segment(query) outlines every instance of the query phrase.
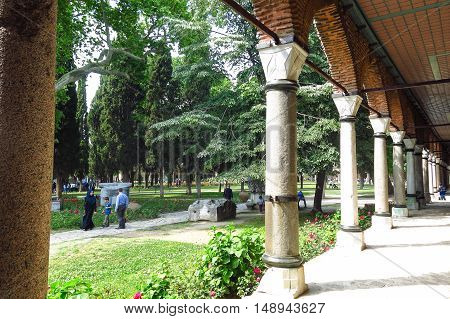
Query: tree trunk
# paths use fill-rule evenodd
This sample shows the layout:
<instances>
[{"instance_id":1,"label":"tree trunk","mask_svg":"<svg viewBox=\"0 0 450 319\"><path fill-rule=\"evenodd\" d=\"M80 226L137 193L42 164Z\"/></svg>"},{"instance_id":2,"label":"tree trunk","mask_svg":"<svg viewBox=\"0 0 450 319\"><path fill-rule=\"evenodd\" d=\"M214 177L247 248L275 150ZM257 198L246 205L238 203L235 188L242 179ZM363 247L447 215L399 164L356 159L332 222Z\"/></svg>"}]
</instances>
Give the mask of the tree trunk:
<instances>
[{"instance_id":1,"label":"tree trunk","mask_svg":"<svg viewBox=\"0 0 450 319\"><path fill-rule=\"evenodd\" d=\"M56 177L56 187L57 197L60 201L62 198L63 184L63 180L62 176L58 175Z\"/></svg>"},{"instance_id":2,"label":"tree trunk","mask_svg":"<svg viewBox=\"0 0 450 319\"><path fill-rule=\"evenodd\" d=\"M122 181L125 182L130 182L131 178L130 177L130 173L128 171L124 170L123 172L122 170Z\"/></svg>"},{"instance_id":3,"label":"tree trunk","mask_svg":"<svg viewBox=\"0 0 450 319\"><path fill-rule=\"evenodd\" d=\"M303 173L301 174L300 175L300 188L303 189L304 187L304 177Z\"/></svg>"},{"instance_id":4,"label":"tree trunk","mask_svg":"<svg viewBox=\"0 0 450 319\"><path fill-rule=\"evenodd\" d=\"M186 180L187 194L190 195L192 194L192 177L190 173L187 173L186 176Z\"/></svg>"},{"instance_id":5,"label":"tree trunk","mask_svg":"<svg viewBox=\"0 0 450 319\"><path fill-rule=\"evenodd\" d=\"M325 171L321 171L317 173L316 183L316 187L315 191L314 202L312 211L315 212L321 212L322 210L322 206L321 208L325 181L325 175L326 177Z\"/></svg>"},{"instance_id":6,"label":"tree trunk","mask_svg":"<svg viewBox=\"0 0 450 319\"><path fill-rule=\"evenodd\" d=\"M241 180L241 187L240 191L243 192L244 192L245 186L245 181L243 180Z\"/></svg>"},{"instance_id":7,"label":"tree trunk","mask_svg":"<svg viewBox=\"0 0 450 319\"><path fill-rule=\"evenodd\" d=\"M199 163L199 160L196 156L195 158L195 180L196 186L197 198L200 198L201 196L201 175Z\"/></svg>"},{"instance_id":8,"label":"tree trunk","mask_svg":"<svg viewBox=\"0 0 450 319\"><path fill-rule=\"evenodd\" d=\"M147 189L149 185L149 172L147 171L145 171L144 175L145 183L144 181L145 185L145 189Z\"/></svg>"},{"instance_id":9,"label":"tree trunk","mask_svg":"<svg viewBox=\"0 0 450 319\"><path fill-rule=\"evenodd\" d=\"M0 2L0 18L1 24L0 45L0 187L2 194L0 201L0 214L2 221L0 228L0 249L1 253L0 272L0 299L45 298L47 292L50 225L51 184L53 172L55 101L55 57L56 0L30 1L5 0Z\"/></svg>"},{"instance_id":10,"label":"tree trunk","mask_svg":"<svg viewBox=\"0 0 450 319\"><path fill-rule=\"evenodd\" d=\"M222 193L222 183L223 182L219 181L219 188L218 192L221 193Z\"/></svg>"}]
</instances>

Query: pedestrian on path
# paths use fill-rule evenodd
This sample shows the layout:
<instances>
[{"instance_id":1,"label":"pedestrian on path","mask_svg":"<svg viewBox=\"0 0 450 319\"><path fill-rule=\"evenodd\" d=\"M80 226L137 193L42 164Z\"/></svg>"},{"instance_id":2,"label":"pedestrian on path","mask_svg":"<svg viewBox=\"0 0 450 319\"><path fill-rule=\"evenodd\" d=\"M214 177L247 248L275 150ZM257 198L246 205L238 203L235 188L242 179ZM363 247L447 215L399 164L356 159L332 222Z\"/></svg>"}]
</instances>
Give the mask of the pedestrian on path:
<instances>
[{"instance_id":1,"label":"pedestrian on path","mask_svg":"<svg viewBox=\"0 0 450 319\"><path fill-rule=\"evenodd\" d=\"M97 210L96 197L94 196L94 192L93 190L89 190L85 198L85 205L84 203L85 212L83 218L82 226L81 228L85 230L83 231L92 230L95 226L92 219L94 212L95 214Z\"/></svg>"},{"instance_id":2,"label":"pedestrian on path","mask_svg":"<svg viewBox=\"0 0 450 319\"><path fill-rule=\"evenodd\" d=\"M119 227L118 225L117 229L125 229L125 213L129 203L128 197L127 195L123 193L123 189L119 187L117 199L116 200L115 211L118 217L119 223Z\"/></svg>"},{"instance_id":3,"label":"pedestrian on path","mask_svg":"<svg viewBox=\"0 0 450 319\"><path fill-rule=\"evenodd\" d=\"M446 189L444 185L443 187L442 183L439 188L439 200L446 200Z\"/></svg>"},{"instance_id":4,"label":"pedestrian on path","mask_svg":"<svg viewBox=\"0 0 450 319\"><path fill-rule=\"evenodd\" d=\"M105 197L104 200L105 200L105 204L104 206L105 208L104 213L105 217L103 225L103 227L109 227L110 224L109 217L111 213L111 208L112 206L110 200L109 202L109 197Z\"/></svg>"}]
</instances>

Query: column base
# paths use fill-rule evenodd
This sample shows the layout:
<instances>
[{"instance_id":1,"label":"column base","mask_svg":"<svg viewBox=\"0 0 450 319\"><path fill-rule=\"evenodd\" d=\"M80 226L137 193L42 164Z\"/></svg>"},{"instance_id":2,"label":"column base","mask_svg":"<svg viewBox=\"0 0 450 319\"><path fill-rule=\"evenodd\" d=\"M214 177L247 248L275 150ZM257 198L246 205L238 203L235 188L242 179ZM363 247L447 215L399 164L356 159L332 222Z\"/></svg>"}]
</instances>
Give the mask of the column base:
<instances>
[{"instance_id":1,"label":"column base","mask_svg":"<svg viewBox=\"0 0 450 319\"><path fill-rule=\"evenodd\" d=\"M309 289L305 281L304 267L300 266L299 268L278 268L272 267L268 269L262 278L258 287L253 296L261 294L268 296L281 297L289 299L294 299L305 293Z\"/></svg>"},{"instance_id":2,"label":"column base","mask_svg":"<svg viewBox=\"0 0 450 319\"><path fill-rule=\"evenodd\" d=\"M408 208L404 207L403 208L393 207L392 210L392 217L395 218L400 218L409 217Z\"/></svg>"},{"instance_id":3,"label":"column base","mask_svg":"<svg viewBox=\"0 0 450 319\"><path fill-rule=\"evenodd\" d=\"M376 214L372 216L372 225L371 229L377 231L384 231L391 230L393 227L392 218L389 214L383 215L378 215Z\"/></svg>"},{"instance_id":4,"label":"column base","mask_svg":"<svg viewBox=\"0 0 450 319\"><path fill-rule=\"evenodd\" d=\"M410 210L418 210L419 208L419 202L418 204L417 200L415 196L413 197L407 197L407 208Z\"/></svg>"},{"instance_id":5,"label":"column base","mask_svg":"<svg viewBox=\"0 0 450 319\"><path fill-rule=\"evenodd\" d=\"M425 197L420 197L422 198L417 198L418 203L419 205L419 209L427 208L426 207L426 201Z\"/></svg>"},{"instance_id":6,"label":"column base","mask_svg":"<svg viewBox=\"0 0 450 319\"><path fill-rule=\"evenodd\" d=\"M338 251L353 252L357 253L365 249L366 247L364 240L364 232L360 231L356 232L352 231L347 231L339 230L337 233L335 250Z\"/></svg>"}]
</instances>

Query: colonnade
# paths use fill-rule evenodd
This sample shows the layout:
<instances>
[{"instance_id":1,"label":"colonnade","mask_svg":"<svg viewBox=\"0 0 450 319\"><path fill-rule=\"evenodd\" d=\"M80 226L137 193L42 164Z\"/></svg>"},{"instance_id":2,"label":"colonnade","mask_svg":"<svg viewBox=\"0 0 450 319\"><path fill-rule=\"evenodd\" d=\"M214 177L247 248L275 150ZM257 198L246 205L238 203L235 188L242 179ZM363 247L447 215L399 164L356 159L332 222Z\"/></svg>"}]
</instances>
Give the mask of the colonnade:
<instances>
[{"instance_id":1,"label":"colonnade","mask_svg":"<svg viewBox=\"0 0 450 319\"><path fill-rule=\"evenodd\" d=\"M267 82L266 89L267 108L266 117L266 211L265 215L266 235L266 251L262 259L269 267L258 288L257 293L280 295L295 298L307 290L303 265L303 261L300 256L298 241L298 214L296 198L297 147L296 134L296 91L298 87L298 78L308 53L295 43L274 46L267 44L262 44L258 47ZM428 151L412 137L405 138L405 131L397 131L388 133L393 141L393 153L394 207L390 210L388 198L387 134L391 119L387 114L377 116L370 116L370 120L374 133L374 169L375 211L372 220L372 230L377 231L387 231L392 228L392 217L408 217L410 210L421 209L436 196L441 179L441 169L444 165L438 157ZM337 234L336 249L357 252L365 249L364 234L359 226L358 209L355 120L357 112L363 99L360 95L333 95L333 99L340 116L340 165L341 187L341 216L340 229ZM407 190L405 195L405 183L404 158L406 152L406 176Z\"/></svg>"}]
</instances>

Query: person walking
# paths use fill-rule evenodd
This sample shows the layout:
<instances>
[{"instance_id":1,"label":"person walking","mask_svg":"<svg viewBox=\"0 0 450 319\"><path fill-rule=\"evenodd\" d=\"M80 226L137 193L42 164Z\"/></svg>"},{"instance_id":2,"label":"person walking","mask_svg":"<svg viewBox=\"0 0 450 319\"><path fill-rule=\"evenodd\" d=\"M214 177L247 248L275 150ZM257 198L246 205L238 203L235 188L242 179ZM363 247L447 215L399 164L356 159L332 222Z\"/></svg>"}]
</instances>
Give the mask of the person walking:
<instances>
[{"instance_id":1,"label":"person walking","mask_svg":"<svg viewBox=\"0 0 450 319\"><path fill-rule=\"evenodd\" d=\"M233 193L231 188L229 187L231 186L227 186L225 189L223 194L225 199L231 201L233 197Z\"/></svg>"},{"instance_id":2,"label":"person walking","mask_svg":"<svg viewBox=\"0 0 450 319\"><path fill-rule=\"evenodd\" d=\"M444 185L443 187L442 183L439 188L439 200L446 200L446 189Z\"/></svg>"},{"instance_id":3,"label":"person walking","mask_svg":"<svg viewBox=\"0 0 450 319\"><path fill-rule=\"evenodd\" d=\"M85 205L84 203L85 212L83 218L82 226L81 228L85 230L83 231L92 230L95 226L92 219L94 212L95 214L97 210L96 197L94 196L94 192L93 190L89 190L85 198Z\"/></svg>"},{"instance_id":4,"label":"person walking","mask_svg":"<svg viewBox=\"0 0 450 319\"><path fill-rule=\"evenodd\" d=\"M106 197L104 198L105 202L105 206L104 204L105 209L104 212L105 218L103 223L103 227L109 227L110 223L109 217L111 213L111 208L112 206L110 200L109 202L109 197Z\"/></svg>"},{"instance_id":5,"label":"person walking","mask_svg":"<svg viewBox=\"0 0 450 319\"><path fill-rule=\"evenodd\" d=\"M125 213L129 203L128 197L127 195L123 193L123 189L119 187L118 194L118 195L116 199L115 211L118 217L119 222L119 226L115 229L125 229Z\"/></svg>"}]
</instances>

